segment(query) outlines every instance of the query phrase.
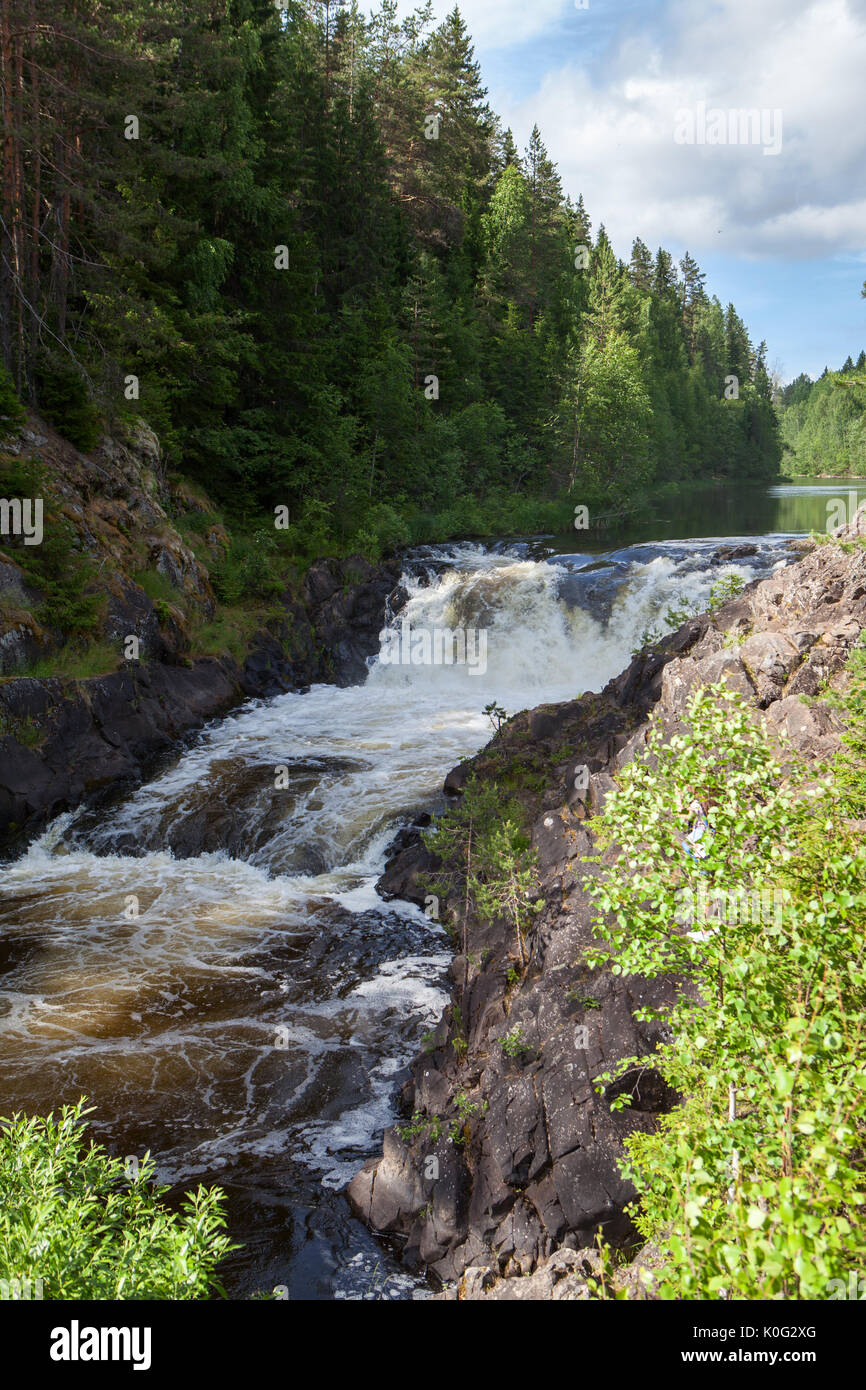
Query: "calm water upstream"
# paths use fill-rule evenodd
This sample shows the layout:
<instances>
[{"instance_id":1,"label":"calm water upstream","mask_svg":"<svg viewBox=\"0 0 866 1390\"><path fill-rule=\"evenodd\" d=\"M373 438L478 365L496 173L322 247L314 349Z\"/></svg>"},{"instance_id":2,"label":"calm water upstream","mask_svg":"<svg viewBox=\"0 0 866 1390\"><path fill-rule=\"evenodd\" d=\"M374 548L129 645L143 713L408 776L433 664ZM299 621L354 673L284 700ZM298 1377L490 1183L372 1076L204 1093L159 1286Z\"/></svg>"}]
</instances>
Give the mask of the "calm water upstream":
<instances>
[{"instance_id":1,"label":"calm water upstream","mask_svg":"<svg viewBox=\"0 0 866 1390\"><path fill-rule=\"evenodd\" d=\"M759 488L703 488L618 531L425 549L407 558L408 617L413 628L486 628L487 670L473 676L465 666L412 667L373 662L365 685L343 690L325 686L249 704L206 729L158 776L98 817L83 812L60 817L0 878L0 1112L46 1112L85 1093L96 1107L97 1136L117 1155L153 1154L160 1177L173 1184L220 1183L229 1194L231 1233L245 1245L223 1276L233 1298L285 1284L295 1299L424 1297L425 1287L351 1217L340 1190L392 1122L398 1074L442 1010L445 937L414 908L381 902L373 888L395 829L437 797L445 772L490 736L482 706L494 700L510 712L599 688L627 663L638 638L674 601L701 602L726 568L749 580L786 561L792 536L827 527L827 501L853 490L866 499L866 481L822 479ZM758 552L726 566L713 557L718 547L755 542ZM277 766L289 768L288 787L274 789ZM140 902L137 920L124 915L131 894Z\"/></svg>"}]
</instances>

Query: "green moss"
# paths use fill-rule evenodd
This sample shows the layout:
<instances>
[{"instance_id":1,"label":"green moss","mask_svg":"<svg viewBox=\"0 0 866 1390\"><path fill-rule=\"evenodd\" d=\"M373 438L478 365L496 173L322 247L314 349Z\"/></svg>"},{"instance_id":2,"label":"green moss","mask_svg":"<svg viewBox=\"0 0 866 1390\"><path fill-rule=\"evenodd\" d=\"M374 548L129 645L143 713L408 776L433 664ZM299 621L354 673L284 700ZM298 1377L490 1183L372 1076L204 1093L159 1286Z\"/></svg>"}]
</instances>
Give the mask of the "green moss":
<instances>
[{"instance_id":1,"label":"green moss","mask_svg":"<svg viewBox=\"0 0 866 1390\"><path fill-rule=\"evenodd\" d=\"M30 717L19 718L0 713L0 738L8 737L25 746L33 748L39 745L46 736L46 730Z\"/></svg>"},{"instance_id":2,"label":"green moss","mask_svg":"<svg viewBox=\"0 0 866 1390\"><path fill-rule=\"evenodd\" d=\"M135 583L155 602L160 601L164 604L179 606L183 605L184 595L160 572L153 569L137 570L132 576Z\"/></svg>"},{"instance_id":3,"label":"green moss","mask_svg":"<svg viewBox=\"0 0 866 1390\"><path fill-rule=\"evenodd\" d=\"M29 664L16 673L19 678L24 676L36 679L65 678L79 680L109 673L117 669L124 660L116 644L105 642L95 642L84 646L67 646L52 656Z\"/></svg>"}]
</instances>

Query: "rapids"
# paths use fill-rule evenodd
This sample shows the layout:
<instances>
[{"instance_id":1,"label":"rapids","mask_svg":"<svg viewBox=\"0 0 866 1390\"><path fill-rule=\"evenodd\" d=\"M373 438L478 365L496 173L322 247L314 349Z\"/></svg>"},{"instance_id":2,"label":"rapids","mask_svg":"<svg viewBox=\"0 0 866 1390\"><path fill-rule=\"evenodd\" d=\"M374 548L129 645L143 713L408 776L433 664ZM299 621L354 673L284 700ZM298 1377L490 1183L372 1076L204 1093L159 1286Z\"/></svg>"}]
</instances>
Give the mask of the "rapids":
<instances>
[{"instance_id":1,"label":"rapids","mask_svg":"<svg viewBox=\"0 0 866 1390\"><path fill-rule=\"evenodd\" d=\"M346 689L323 686L250 703L205 729L152 780L98 814L86 810L61 816L0 878L0 1113L50 1111L85 1094L93 1105L97 1137L120 1156L152 1152L160 1177L181 1191L201 1180L228 1191L231 1232L245 1247L224 1270L229 1293L237 1298L282 1284L293 1298L399 1298L425 1296L425 1286L350 1216L340 1190L394 1120L398 1075L443 1007L447 943L439 928L411 905L383 903L373 890L391 837L417 811L436 805L445 772L491 736L483 706L493 700L509 712L597 689L626 665L643 632L672 604L704 602L721 569L710 562L718 541L669 541L626 546L606 554L554 554L541 543L423 549L407 558L408 603L395 620L419 629L486 630L486 669L373 662L366 684ZM727 567L748 580L786 560L785 536L760 538L757 554Z\"/></svg>"}]
</instances>

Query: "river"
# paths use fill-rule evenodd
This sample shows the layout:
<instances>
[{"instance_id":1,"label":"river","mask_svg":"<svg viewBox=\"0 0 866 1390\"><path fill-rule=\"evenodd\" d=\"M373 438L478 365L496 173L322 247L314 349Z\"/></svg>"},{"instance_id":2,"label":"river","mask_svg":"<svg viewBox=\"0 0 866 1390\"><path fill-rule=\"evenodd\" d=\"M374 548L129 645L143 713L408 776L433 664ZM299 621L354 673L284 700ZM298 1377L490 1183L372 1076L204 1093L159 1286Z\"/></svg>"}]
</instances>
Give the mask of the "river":
<instances>
[{"instance_id":1,"label":"river","mask_svg":"<svg viewBox=\"0 0 866 1390\"><path fill-rule=\"evenodd\" d=\"M139 1157L150 1149L160 1178L180 1191L199 1182L222 1184L229 1196L230 1232L244 1246L222 1273L232 1298L283 1285L292 1299L403 1299L428 1295L424 1280L401 1269L396 1251L375 1239L350 1215L341 1190L393 1121L398 1075L442 1011L448 950L445 937L417 908L381 901L373 889L394 831L439 798L444 773L491 736L483 707L492 700L509 712L597 689L626 665L644 630L661 624L667 606L702 605L720 574L735 570L746 582L787 561L793 536L827 528L827 500L866 490L864 480L811 479L768 486L699 489L613 531L428 548L406 557L407 607L397 616L414 630L467 629L486 633L486 660L476 666L373 663L365 684L347 689L323 686L250 703L202 731L146 784L98 815L85 811L60 816L0 878L0 1112L47 1112L84 1094L95 1107L95 1134L115 1154ZM719 547L751 542L757 552L725 564L714 557Z\"/></svg>"}]
</instances>

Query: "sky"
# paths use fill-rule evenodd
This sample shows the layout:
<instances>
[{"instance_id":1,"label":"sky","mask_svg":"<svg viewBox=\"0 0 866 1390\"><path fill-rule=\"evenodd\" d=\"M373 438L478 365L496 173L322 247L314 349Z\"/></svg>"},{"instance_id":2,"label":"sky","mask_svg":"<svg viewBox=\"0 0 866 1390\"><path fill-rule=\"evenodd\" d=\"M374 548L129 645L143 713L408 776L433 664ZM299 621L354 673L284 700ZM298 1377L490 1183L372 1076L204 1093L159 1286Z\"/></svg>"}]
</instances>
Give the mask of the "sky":
<instances>
[{"instance_id":1,"label":"sky","mask_svg":"<svg viewBox=\"0 0 866 1390\"><path fill-rule=\"evenodd\" d=\"M706 291L735 304L755 342L768 341L768 362L786 382L804 371L814 377L866 348L866 299L860 298L866 264L866 0L485 0L459 0L493 108L523 149L535 122L573 200L582 194L595 231L603 222L617 254L627 260L635 235L654 249L663 244L678 260L687 249L707 274ZM757 110L763 124L741 131L735 112ZM453 0L433 0L437 18L452 8Z\"/></svg>"}]
</instances>

